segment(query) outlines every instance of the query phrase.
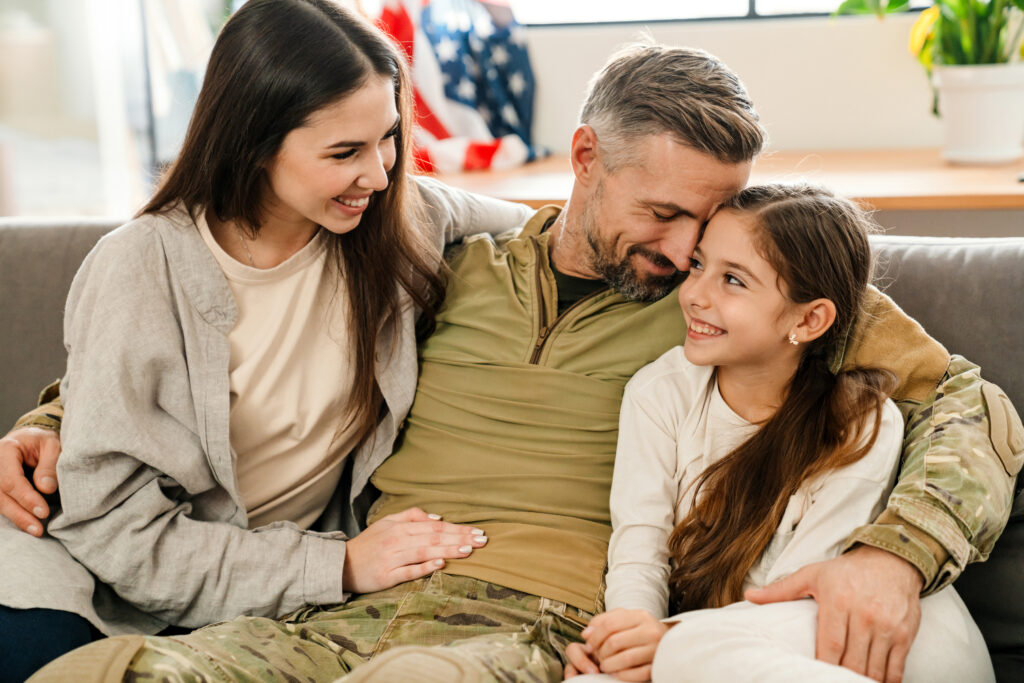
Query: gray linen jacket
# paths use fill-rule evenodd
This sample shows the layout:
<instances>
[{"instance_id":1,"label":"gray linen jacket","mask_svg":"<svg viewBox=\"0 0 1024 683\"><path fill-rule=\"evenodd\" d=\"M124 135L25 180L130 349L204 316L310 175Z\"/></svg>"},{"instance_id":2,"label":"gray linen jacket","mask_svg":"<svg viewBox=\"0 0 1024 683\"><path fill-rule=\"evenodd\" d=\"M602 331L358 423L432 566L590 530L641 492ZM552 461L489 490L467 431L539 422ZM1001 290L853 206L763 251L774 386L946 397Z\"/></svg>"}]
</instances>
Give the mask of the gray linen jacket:
<instances>
[{"instance_id":1,"label":"gray linen jacket","mask_svg":"<svg viewBox=\"0 0 1024 683\"><path fill-rule=\"evenodd\" d=\"M62 429L63 454L58 465L62 507L49 524L49 536L36 540L0 519L0 604L18 608L42 607L79 613L106 634L157 633L169 624L196 627L246 614L277 618L306 604L336 604L348 598L341 581L347 536L358 532L367 497L362 495L370 475L388 455L415 393L417 366L413 307L407 298L395 334L383 333L378 349L376 376L388 410L373 435L350 455L346 475L324 517L326 532L307 531L284 521L249 531L236 479L235 455L229 444L229 346L227 336L238 314L226 279L185 210L138 218L105 236L84 261L72 285L65 314L65 341L70 357L61 389L67 407ZM532 212L526 207L470 195L428 179L417 180L428 209L427 234L438 247L475 231L500 232L523 223Z\"/></svg>"}]
</instances>

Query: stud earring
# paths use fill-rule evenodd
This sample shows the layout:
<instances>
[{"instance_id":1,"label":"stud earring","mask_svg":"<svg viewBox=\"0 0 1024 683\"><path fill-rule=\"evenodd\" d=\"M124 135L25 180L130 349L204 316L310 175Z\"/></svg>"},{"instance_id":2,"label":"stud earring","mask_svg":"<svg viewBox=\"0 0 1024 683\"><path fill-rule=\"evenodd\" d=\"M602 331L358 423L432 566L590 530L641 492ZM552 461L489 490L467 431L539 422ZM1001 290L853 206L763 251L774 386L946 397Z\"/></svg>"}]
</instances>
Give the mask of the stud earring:
<instances>
[{"instance_id":1,"label":"stud earring","mask_svg":"<svg viewBox=\"0 0 1024 683\"><path fill-rule=\"evenodd\" d=\"M793 345L798 345L799 343L796 339L796 334L791 332L788 338L788 342Z\"/></svg>"}]
</instances>

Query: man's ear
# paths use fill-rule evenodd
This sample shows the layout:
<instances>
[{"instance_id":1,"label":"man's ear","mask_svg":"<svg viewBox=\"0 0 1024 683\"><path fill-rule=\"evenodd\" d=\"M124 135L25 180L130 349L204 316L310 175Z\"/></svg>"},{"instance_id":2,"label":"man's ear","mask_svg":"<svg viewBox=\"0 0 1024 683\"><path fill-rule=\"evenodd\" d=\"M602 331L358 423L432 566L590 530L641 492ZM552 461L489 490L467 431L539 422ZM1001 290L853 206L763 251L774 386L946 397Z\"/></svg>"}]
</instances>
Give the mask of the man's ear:
<instances>
[{"instance_id":1,"label":"man's ear","mask_svg":"<svg viewBox=\"0 0 1024 683\"><path fill-rule=\"evenodd\" d=\"M576 129L573 134L570 152L570 160L577 182L584 186L592 184L597 178L597 174L601 166L596 133L589 125L583 124Z\"/></svg>"},{"instance_id":2,"label":"man's ear","mask_svg":"<svg viewBox=\"0 0 1024 683\"><path fill-rule=\"evenodd\" d=\"M796 342L807 343L820 337L831 327L835 320L836 314L835 304L830 300L825 298L821 298L799 306L804 314L793 331Z\"/></svg>"}]
</instances>

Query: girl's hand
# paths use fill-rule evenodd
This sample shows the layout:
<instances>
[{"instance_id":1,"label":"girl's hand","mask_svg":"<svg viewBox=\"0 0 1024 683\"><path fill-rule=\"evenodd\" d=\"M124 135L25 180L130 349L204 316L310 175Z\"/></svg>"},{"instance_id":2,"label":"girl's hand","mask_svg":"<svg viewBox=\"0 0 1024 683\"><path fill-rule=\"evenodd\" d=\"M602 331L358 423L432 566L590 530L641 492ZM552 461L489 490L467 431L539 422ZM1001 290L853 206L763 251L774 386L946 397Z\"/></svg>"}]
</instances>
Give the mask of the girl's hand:
<instances>
[{"instance_id":1,"label":"girl's hand","mask_svg":"<svg viewBox=\"0 0 1024 683\"><path fill-rule=\"evenodd\" d=\"M445 566L445 559L467 557L473 550L486 544L487 539L482 530L473 527L442 522L438 515L429 515L416 507L378 520L357 536L348 541L343 572L343 586L347 592L367 593L385 589L426 575Z\"/></svg>"},{"instance_id":2,"label":"girl's hand","mask_svg":"<svg viewBox=\"0 0 1024 683\"><path fill-rule=\"evenodd\" d=\"M599 663L601 672L612 674L622 681L650 681L652 663L657 646L669 627L645 610L633 610L617 609L595 616L582 634L591 657Z\"/></svg>"},{"instance_id":3,"label":"girl's hand","mask_svg":"<svg viewBox=\"0 0 1024 683\"><path fill-rule=\"evenodd\" d=\"M564 671L564 679L568 679L583 674L596 674L600 673L600 669L597 664L586 651L585 645L578 643L570 643L567 647L566 652L566 656L569 661L566 665Z\"/></svg>"}]
</instances>

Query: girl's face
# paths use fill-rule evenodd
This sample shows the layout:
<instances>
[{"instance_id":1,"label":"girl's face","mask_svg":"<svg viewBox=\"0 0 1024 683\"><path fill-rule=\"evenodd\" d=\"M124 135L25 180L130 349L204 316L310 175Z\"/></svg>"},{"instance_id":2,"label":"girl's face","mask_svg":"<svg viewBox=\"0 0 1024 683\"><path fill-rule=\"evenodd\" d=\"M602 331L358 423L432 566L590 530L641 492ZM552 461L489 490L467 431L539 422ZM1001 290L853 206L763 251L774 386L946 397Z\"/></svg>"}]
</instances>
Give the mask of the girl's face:
<instances>
[{"instance_id":1,"label":"girl's face","mask_svg":"<svg viewBox=\"0 0 1024 683\"><path fill-rule=\"evenodd\" d=\"M395 134L400 123L391 79L371 77L367 84L347 97L314 113L304 125L289 132L284 139L279 150L267 167L269 190L266 195L266 214L270 223L291 225L304 230L319 225L336 234L346 233L357 226L374 193L382 191L388 186L388 173L396 162Z\"/></svg>"},{"instance_id":2,"label":"girl's face","mask_svg":"<svg viewBox=\"0 0 1024 683\"><path fill-rule=\"evenodd\" d=\"M789 356L797 350L786 339L803 316L801 308L791 302L780 288L785 286L772 266L756 250L754 237L759 229L750 215L727 209L718 212L710 221L691 259L689 276L680 287L679 300L689 328L684 350L687 359L698 365L730 366L754 370L778 363L780 355Z\"/></svg>"}]
</instances>

